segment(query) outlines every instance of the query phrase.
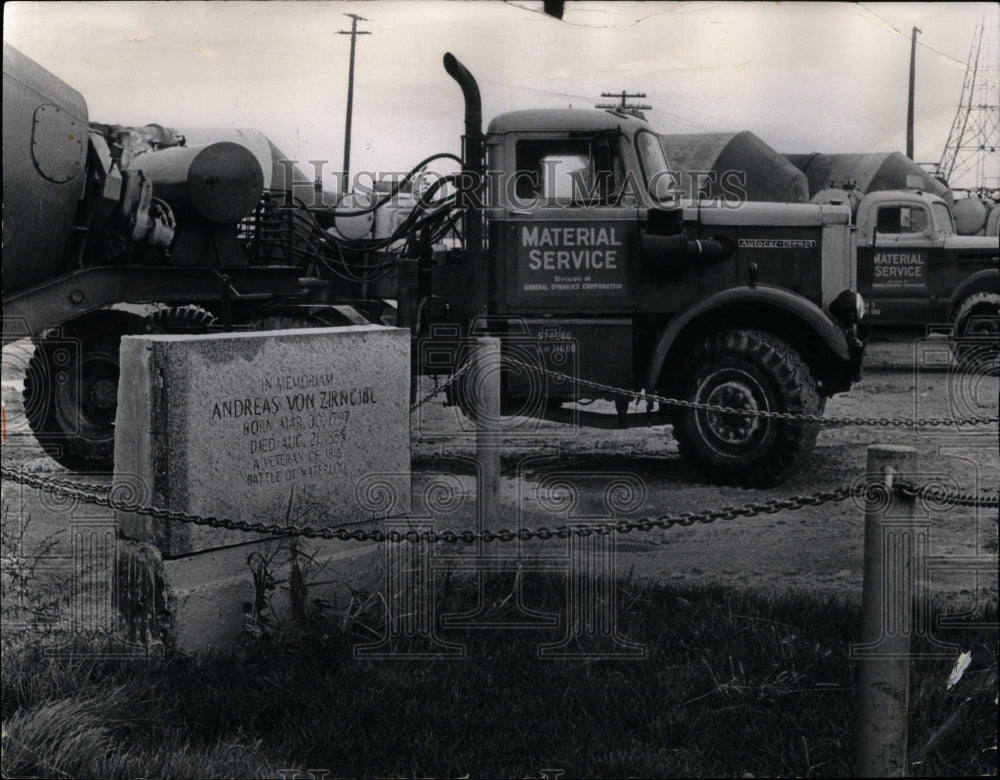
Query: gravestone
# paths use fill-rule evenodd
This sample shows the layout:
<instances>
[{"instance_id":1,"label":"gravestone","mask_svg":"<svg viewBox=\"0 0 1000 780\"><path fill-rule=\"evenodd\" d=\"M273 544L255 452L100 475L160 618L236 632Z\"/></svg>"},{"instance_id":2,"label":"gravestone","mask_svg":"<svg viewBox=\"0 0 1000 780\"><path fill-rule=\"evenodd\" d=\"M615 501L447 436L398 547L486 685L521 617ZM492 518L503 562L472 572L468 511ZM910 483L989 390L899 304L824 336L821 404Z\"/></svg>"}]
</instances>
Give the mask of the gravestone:
<instances>
[{"instance_id":1,"label":"gravestone","mask_svg":"<svg viewBox=\"0 0 1000 780\"><path fill-rule=\"evenodd\" d=\"M121 367L115 437L116 497L194 515L258 523L328 528L410 511L409 389L410 385L409 331L368 325L226 334L125 336L120 346ZM249 561L267 559L275 576L287 580L290 548L309 556L312 566L329 563L343 586L348 574L369 571L376 545L348 541L279 538L122 512L117 517L122 535L133 543L153 546L159 553L156 577L164 583L175 641L183 650L202 650L231 643L243 633L245 605L259 599ZM284 603L274 611L288 610L287 595L269 594Z\"/></svg>"}]
</instances>

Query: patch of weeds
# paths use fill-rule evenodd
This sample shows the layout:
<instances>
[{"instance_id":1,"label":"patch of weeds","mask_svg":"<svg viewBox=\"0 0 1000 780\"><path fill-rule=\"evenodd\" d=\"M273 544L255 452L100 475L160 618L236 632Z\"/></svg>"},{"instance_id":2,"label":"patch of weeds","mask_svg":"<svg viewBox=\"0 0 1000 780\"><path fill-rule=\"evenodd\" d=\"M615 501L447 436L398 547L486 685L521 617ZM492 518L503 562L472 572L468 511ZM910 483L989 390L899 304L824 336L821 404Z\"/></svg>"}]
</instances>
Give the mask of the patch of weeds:
<instances>
[{"instance_id":1,"label":"patch of weeds","mask_svg":"<svg viewBox=\"0 0 1000 780\"><path fill-rule=\"evenodd\" d=\"M63 567L46 567L59 543L62 530L33 541L31 531L32 519L22 506L19 511L13 511L9 503L4 503L0 512L0 619L4 646L24 634L43 639L51 637L57 632L68 602L69 576Z\"/></svg>"},{"instance_id":2,"label":"patch of weeds","mask_svg":"<svg viewBox=\"0 0 1000 780\"><path fill-rule=\"evenodd\" d=\"M383 593L354 587L332 570L329 561L321 560L316 549L293 537L269 544L248 556L247 564L254 587L254 601L243 603L244 629L248 639L247 647L254 652L302 653L309 644L337 643L348 644L355 640L373 640L381 636L385 625L385 599Z\"/></svg>"},{"instance_id":3,"label":"patch of weeds","mask_svg":"<svg viewBox=\"0 0 1000 780\"><path fill-rule=\"evenodd\" d=\"M998 633L996 627L953 632L949 639L960 643L961 650L954 659L915 662L911 673L910 720L910 773L915 776L972 775L995 775L997 770L998 662ZM981 609L973 616L982 625L997 623L997 610L995 605ZM994 724L992 731L983 727L988 723ZM919 646L929 646L924 640Z\"/></svg>"}]
</instances>

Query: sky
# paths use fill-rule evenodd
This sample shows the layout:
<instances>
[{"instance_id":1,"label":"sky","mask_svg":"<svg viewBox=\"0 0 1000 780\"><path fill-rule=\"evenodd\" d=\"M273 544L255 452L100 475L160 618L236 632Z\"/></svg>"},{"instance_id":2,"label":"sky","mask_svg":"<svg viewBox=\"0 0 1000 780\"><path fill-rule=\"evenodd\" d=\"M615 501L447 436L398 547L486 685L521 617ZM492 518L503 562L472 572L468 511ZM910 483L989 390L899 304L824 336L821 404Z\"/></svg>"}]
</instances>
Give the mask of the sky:
<instances>
[{"instance_id":1,"label":"sky","mask_svg":"<svg viewBox=\"0 0 1000 780\"><path fill-rule=\"evenodd\" d=\"M209 2L10 2L5 5L3 38L84 94L92 122L259 128L294 160L329 159L328 175L341 168L349 59L351 12L365 18L358 28L371 34L357 37L351 161L352 171L403 171L433 152L459 152L463 121L461 92L441 66L442 55L450 50L476 76L482 93L484 121L508 110L549 107L592 108L605 92L645 93L646 118L663 133L752 132L781 153L904 151L911 28L919 27L916 64L915 157L919 163L939 160L954 118L977 24L985 21L982 67L991 67L994 89L1000 62L1000 6L994 3L907 3L567 2L562 21L543 14L541 2L402 2Z\"/></svg>"}]
</instances>

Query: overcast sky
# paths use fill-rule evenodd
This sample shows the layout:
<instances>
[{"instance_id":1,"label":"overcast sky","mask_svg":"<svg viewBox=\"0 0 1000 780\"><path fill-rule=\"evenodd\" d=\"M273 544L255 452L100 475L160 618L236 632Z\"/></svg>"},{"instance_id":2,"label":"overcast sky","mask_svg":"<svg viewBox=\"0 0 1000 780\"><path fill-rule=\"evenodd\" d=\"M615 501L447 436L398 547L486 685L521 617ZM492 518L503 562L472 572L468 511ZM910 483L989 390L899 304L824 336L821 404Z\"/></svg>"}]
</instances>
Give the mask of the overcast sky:
<instances>
[{"instance_id":1,"label":"overcast sky","mask_svg":"<svg viewBox=\"0 0 1000 780\"><path fill-rule=\"evenodd\" d=\"M341 165L350 37L348 12L367 17L359 26L372 34L357 38L352 170L404 170L434 151L458 151L463 127L461 92L440 66L443 53L450 50L474 73L481 87L485 120L507 110L538 107L592 107L604 92L645 92L649 121L662 133L750 130L780 152L904 151L910 32L917 25L916 160L938 161L959 101L966 64L978 22L985 21L984 66L1000 68L1000 12L996 3L903 3L567 2L562 22L541 13L541 2L511 2L13 2L5 4L4 39L82 92L93 120L110 123L257 127L293 159L329 159L331 172Z\"/></svg>"}]
</instances>

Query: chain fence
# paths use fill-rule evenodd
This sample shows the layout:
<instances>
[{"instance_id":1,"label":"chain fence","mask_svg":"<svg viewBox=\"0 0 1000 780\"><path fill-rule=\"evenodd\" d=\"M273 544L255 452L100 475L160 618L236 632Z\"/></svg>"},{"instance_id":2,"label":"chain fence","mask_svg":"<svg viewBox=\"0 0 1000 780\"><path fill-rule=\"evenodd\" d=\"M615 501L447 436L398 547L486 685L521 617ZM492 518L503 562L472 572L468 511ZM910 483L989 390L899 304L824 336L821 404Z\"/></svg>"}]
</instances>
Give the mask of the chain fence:
<instances>
[{"instance_id":1,"label":"chain fence","mask_svg":"<svg viewBox=\"0 0 1000 780\"><path fill-rule=\"evenodd\" d=\"M322 527L261 523L202 515L139 504L113 496L113 486L81 483L7 467L0 467L1 478L27 487L119 512L142 515L153 519L277 537L291 536L312 539L383 543L404 541L455 544L463 544L564 539L575 536L607 535L611 533L647 532L756 516L817 506L867 494L871 490L883 490L882 483L863 483L815 493L700 511L610 522L588 523L583 522L549 527L471 531L386 532L376 528ZM949 493L938 485L917 486L898 481L893 489L902 495L918 498L928 503L981 508L1000 508L1000 495L996 498L968 493ZM383 517L363 522L374 524L395 518Z\"/></svg>"},{"instance_id":2,"label":"chain fence","mask_svg":"<svg viewBox=\"0 0 1000 780\"><path fill-rule=\"evenodd\" d=\"M573 377L567 374L504 355L502 363L511 367L534 372L560 382L569 382L579 387L597 391L603 395L637 401L655 402L668 407L699 411L755 417L771 420L813 423L828 427L841 427L856 426L912 428L993 425L1000 423L1000 417L938 418L837 417L756 409L739 408L703 403L637 391ZM470 361L451 377L450 384L474 364Z\"/></svg>"},{"instance_id":3,"label":"chain fence","mask_svg":"<svg viewBox=\"0 0 1000 780\"><path fill-rule=\"evenodd\" d=\"M435 387L429 392L410 406L411 413L415 411L442 393L443 393L463 375L469 371L475 366L475 362L470 360L463 365L443 382L438 384L435 376Z\"/></svg>"},{"instance_id":4,"label":"chain fence","mask_svg":"<svg viewBox=\"0 0 1000 780\"><path fill-rule=\"evenodd\" d=\"M880 485L871 483L737 506L606 523L561 525L551 529L547 527L473 531L384 532L376 528L351 528L343 525L319 528L292 524L263 523L201 515L135 503L114 497L112 485L84 482L7 467L0 467L1 478L32 488L122 513L143 515L151 519L273 536L293 536L313 539L368 542L422 541L435 543L462 544L541 540L637 531L645 532L769 514L842 501ZM508 366L532 371L561 382L567 381L612 397L657 403L669 407L714 413L756 417L771 420L812 423L830 427L862 426L912 428L999 424L999 417L937 418L836 417L755 409L743 409L662 396L572 377L567 374L506 356L501 361ZM892 489L900 494L932 504L978 508L1000 508L1000 495L994 498L984 493L950 493L938 484L916 485L898 481ZM415 411L446 391L477 364L471 360L411 405L410 410ZM372 524L396 518L384 517L362 521L352 525Z\"/></svg>"}]
</instances>

